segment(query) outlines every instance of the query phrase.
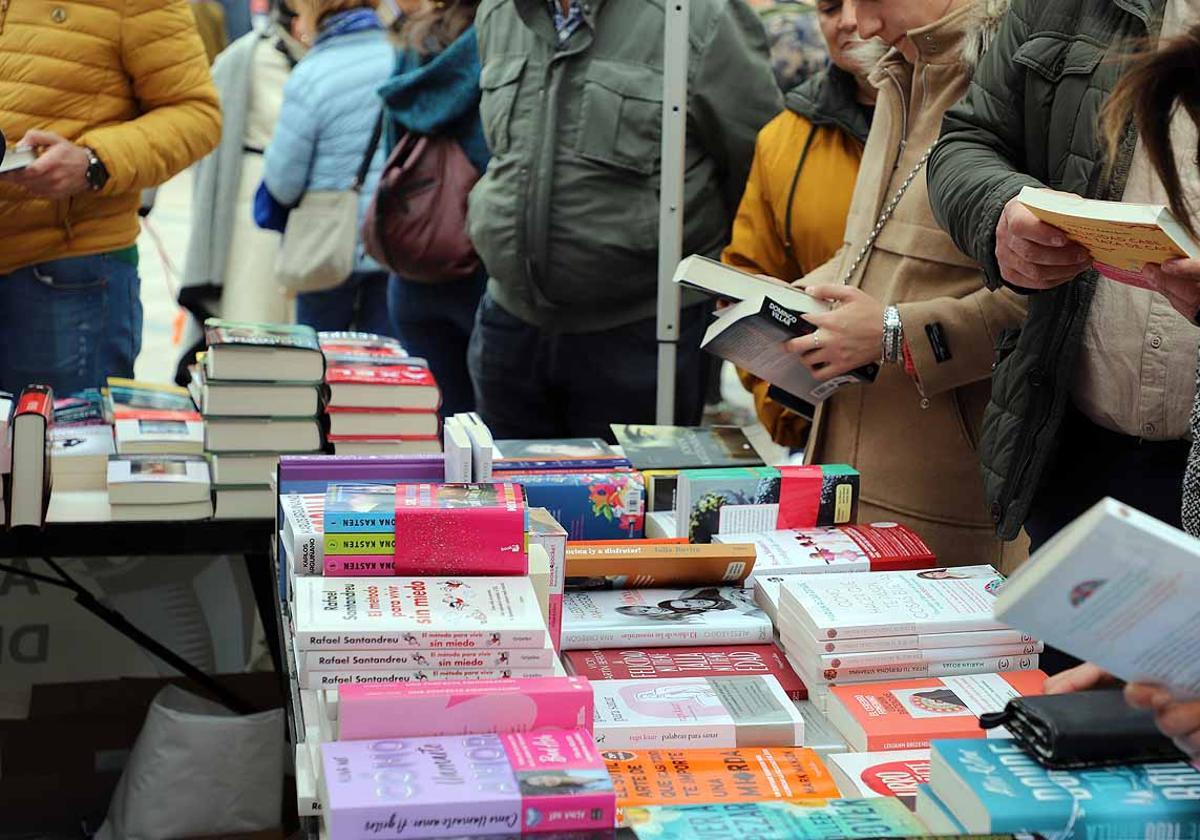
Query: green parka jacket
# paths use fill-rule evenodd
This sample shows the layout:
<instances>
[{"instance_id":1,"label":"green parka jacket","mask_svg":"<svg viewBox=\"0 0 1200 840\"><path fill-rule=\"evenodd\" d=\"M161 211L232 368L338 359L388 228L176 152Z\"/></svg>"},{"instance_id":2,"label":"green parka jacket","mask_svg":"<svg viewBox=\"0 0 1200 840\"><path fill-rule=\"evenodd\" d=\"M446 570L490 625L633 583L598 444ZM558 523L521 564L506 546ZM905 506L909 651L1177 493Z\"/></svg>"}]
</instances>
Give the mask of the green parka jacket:
<instances>
[{"instance_id":1,"label":"green parka jacket","mask_svg":"<svg viewBox=\"0 0 1200 840\"><path fill-rule=\"evenodd\" d=\"M469 199L469 233L489 272L488 292L509 312L539 328L565 332L595 332L653 316L656 308L664 5L656 0L582 0L585 23L559 45L546 0L483 0L476 18L482 69L480 115L493 157ZM771 72L763 26L744 0L691 0L690 11L684 235L684 252L717 256L724 245L748 175L759 129L782 110L782 97Z\"/></svg>"},{"instance_id":2,"label":"green parka jacket","mask_svg":"<svg viewBox=\"0 0 1200 840\"><path fill-rule=\"evenodd\" d=\"M1003 284L995 254L995 230L1005 204L1026 185L1045 186L1094 198L1120 200L1136 140L1132 127L1127 132L1117 160L1107 167L1098 126L1099 111L1124 69L1114 56L1158 32L1164 0L1014 0L1009 14L979 66L964 100L946 114L941 141L928 163L929 196L936 217L962 250L980 262L993 288ZM1043 473L1054 454L1096 281L1094 270L1054 289L1029 295L1029 315L1021 330L1002 335L997 352L992 397L985 414L980 447L986 492L999 537L1015 539L1024 523Z\"/></svg>"}]
</instances>

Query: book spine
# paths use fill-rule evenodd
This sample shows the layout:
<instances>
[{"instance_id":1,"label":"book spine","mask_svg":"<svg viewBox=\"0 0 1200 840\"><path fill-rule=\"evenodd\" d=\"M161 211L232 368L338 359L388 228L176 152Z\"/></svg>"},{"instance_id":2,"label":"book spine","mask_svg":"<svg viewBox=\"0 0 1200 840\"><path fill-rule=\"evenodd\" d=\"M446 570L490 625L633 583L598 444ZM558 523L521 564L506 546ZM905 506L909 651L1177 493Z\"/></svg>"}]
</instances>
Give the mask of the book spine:
<instances>
[{"instance_id":1,"label":"book spine","mask_svg":"<svg viewBox=\"0 0 1200 840\"><path fill-rule=\"evenodd\" d=\"M336 555L326 554L323 563L323 575L331 577L385 577L398 575L392 555L376 556L350 555Z\"/></svg>"},{"instance_id":2,"label":"book spine","mask_svg":"<svg viewBox=\"0 0 1200 840\"><path fill-rule=\"evenodd\" d=\"M1044 646L1039 642L1011 645L990 645L974 647L947 649L920 649L842 654L827 654L820 656L821 669L840 669L853 670L873 667L914 665L992 657L1018 657L1041 654Z\"/></svg>"},{"instance_id":3,"label":"book spine","mask_svg":"<svg viewBox=\"0 0 1200 840\"><path fill-rule=\"evenodd\" d=\"M1009 629L1006 625L995 619L974 618L957 620L939 620L935 626L925 626L910 622L892 624L832 626L818 629L817 637L822 638L851 639L884 636L918 636L931 633L951 633ZM784 590L784 599L788 598L788 591Z\"/></svg>"},{"instance_id":4,"label":"book spine","mask_svg":"<svg viewBox=\"0 0 1200 840\"><path fill-rule=\"evenodd\" d=\"M1036 670L1039 666L1039 658L1036 654L1026 656L996 657L873 667L852 669L824 669L817 673L808 670L806 683L813 682L827 684L868 682L901 678L925 679L945 676L981 674Z\"/></svg>"},{"instance_id":5,"label":"book spine","mask_svg":"<svg viewBox=\"0 0 1200 840\"><path fill-rule=\"evenodd\" d=\"M616 630L590 631L567 624L563 626L562 645L563 650L606 649L632 647L669 647L711 645L762 644L773 641L773 631L768 623L754 628L700 627L654 630Z\"/></svg>"},{"instance_id":6,"label":"book spine","mask_svg":"<svg viewBox=\"0 0 1200 840\"><path fill-rule=\"evenodd\" d=\"M615 794L611 791L605 793L597 792L575 793L569 796L524 796L522 812L527 817L523 827L526 832L567 832L600 831L607 835L612 832L616 819ZM537 822L530 821L529 815L537 815Z\"/></svg>"},{"instance_id":7,"label":"book spine","mask_svg":"<svg viewBox=\"0 0 1200 840\"><path fill-rule=\"evenodd\" d=\"M446 803L429 796L401 805L385 805L336 810L328 809L323 820L330 840L362 840L385 836L394 840L450 838L496 834L514 836L519 833L521 818L519 801L475 801L466 809L459 803Z\"/></svg>"},{"instance_id":8,"label":"book spine","mask_svg":"<svg viewBox=\"0 0 1200 840\"><path fill-rule=\"evenodd\" d=\"M521 630L472 631L458 631L419 630L399 632L381 632L377 630L366 630L346 632L327 632L307 630L296 627L294 639L297 650L385 650L402 649L459 650L519 648L544 648L548 639L544 628Z\"/></svg>"},{"instance_id":9,"label":"book spine","mask_svg":"<svg viewBox=\"0 0 1200 840\"><path fill-rule=\"evenodd\" d=\"M995 645L1023 645L1034 644L1035 640L1030 636L1014 630L991 630L987 631L971 631L956 633L950 638L943 634L879 637L845 640L810 640L812 649L819 649L826 653L849 653L943 648L950 647L971 649L975 647Z\"/></svg>"},{"instance_id":10,"label":"book spine","mask_svg":"<svg viewBox=\"0 0 1200 840\"><path fill-rule=\"evenodd\" d=\"M324 535L323 539L326 555L352 555L393 556L395 548L395 534L347 534L336 533Z\"/></svg>"},{"instance_id":11,"label":"book spine","mask_svg":"<svg viewBox=\"0 0 1200 840\"><path fill-rule=\"evenodd\" d=\"M738 743L736 735L737 726L731 722L706 724L693 721L683 722L677 721L659 724L635 723L616 723L597 721L594 730L597 743L603 750L622 749L674 748L733 748L751 745L747 743Z\"/></svg>"},{"instance_id":12,"label":"book spine","mask_svg":"<svg viewBox=\"0 0 1200 840\"><path fill-rule=\"evenodd\" d=\"M510 669L547 670L553 667L554 651L548 648L528 648L507 650L447 651L422 650L381 652L377 653L345 651L307 651L301 655L298 667L308 671L420 670Z\"/></svg>"},{"instance_id":13,"label":"book spine","mask_svg":"<svg viewBox=\"0 0 1200 840\"><path fill-rule=\"evenodd\" d=\"M334 689L342 685L384 685L394 683L418 683L451 680L523 679L552 676L550 668L514 670L497 668L493 669L426 670L399 670L389 671L367 670L356 671L300 670L300 687L310 690Z\"/></svg>"},{"instance_id":14,"label":"book spine","mask_svg":"<svg viewBox=\"0 0 1200 840\"><path fill-rule=\"evenodd\" d=\"M395 534L395 514L377 513L333 512L326 510L324 514L324 534L374 534L385 536Z\"/></svg>"}]
</instances>

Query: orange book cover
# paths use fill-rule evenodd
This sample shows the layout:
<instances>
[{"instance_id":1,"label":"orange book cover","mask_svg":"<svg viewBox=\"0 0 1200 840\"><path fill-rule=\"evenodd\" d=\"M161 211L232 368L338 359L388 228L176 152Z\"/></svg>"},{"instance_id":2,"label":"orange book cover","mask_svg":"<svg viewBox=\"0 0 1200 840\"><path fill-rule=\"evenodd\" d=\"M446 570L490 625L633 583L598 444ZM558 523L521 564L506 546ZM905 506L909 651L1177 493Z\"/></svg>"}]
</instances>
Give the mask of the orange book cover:
<instances>
[{"instance_id":1,"label":"orange book cover","mask_svg":"<svg viewBox=\"0 0 1200 840\"><path fill-rule=\"evenodd\" d=\"M752 572L757 552L753 545L685 544L631 544L586 545L570 541L566 551L566 589L571 590L610 589L718 585L741 585Z\"/></svg>"},{"instance_id":2,"label":"orange book cover","mask_svg":"<svg viewBox=\"0 0 1200 840\"><path fill-rule=\"evenodd\" d=\"M618 809L618 826L623 825L623 809L651 805L717 804L774 800L833 799L841 795L827 768L814 751L802 748L730 748L726 749L663 749L611 750L602 752L616 792Z\"/></svg>"},{"instance_id":3,"label":"orange book cover","mask_svg":"<svg viewBox=\"0 0 1200 840\"><path fill-rule=\"evenodd\" d=\"M832 686L826 717L855 751L866 752L928 748L931 740L987 737L978 724L980 714L1001 711L1011 698L1042 694L1046 675L1039 670L904 680Z\"/></svg>"}]
</instances>

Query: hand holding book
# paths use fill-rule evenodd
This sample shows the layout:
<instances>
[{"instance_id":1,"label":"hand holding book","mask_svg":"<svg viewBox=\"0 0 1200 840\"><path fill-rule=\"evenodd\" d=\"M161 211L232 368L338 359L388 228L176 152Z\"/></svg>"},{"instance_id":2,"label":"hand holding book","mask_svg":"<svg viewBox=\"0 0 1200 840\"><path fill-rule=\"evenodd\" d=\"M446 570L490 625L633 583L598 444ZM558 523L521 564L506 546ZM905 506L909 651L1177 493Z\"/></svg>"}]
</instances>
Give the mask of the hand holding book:
<instances>
[{"instance_id":1,"label":"hand holding book","mask_svg":"<svg viewBox=\"0 0 1200 840\"><path fill-rule=\"evenodd\" d=\"M1169 690L1161 686L1143 683L1130 683L1125 690L1125 698L1131 707L1146 710L1153 710L1156 714L1156 723L1161 732L1172 739L1178 748L1195 760L1200 760L1200 700L1177 700Z\"/></svg>"},{"instance_id":2,"label":"hand holding book","mask_svg":"<svg viewBox=\"0 0 1200 840\"><path fill-rule=\"evenodd\" d=\"M787 349L800 355L800 359L812 372L815 379L824 382L879 360L883 331L883 305L857 287L838 285L818 285L805 288L806 293L819 300L833 302L831 311L802 314L803 319L816 327L816 331L788 342Z\"/></svg>"},{"instance_id":3,"label":"hand holding book","mask_svg":"<svg viewBox=\"0 0 1200 840\"><path fill-rule=\"evenodd\" d=\"M1023 193L1008 200L996 228L996 255L1003 279L1013 286L1038 291L1052 288L1072 279L1092 265L1091 255L1085 248L1071 241L1063 231L1040 219L1022 201Z\"/></svg>"},{"instance_id":4,"label":"hand holding book","mask_svg":"<svg viewBox=\"0 0 1200 840\"><path fill-rule=\"evenodd\" d=\"M1143 271L1143 277L1148 287L1164 296L1179 313L1193 323L1200 324L1200 260L1188 258L1170 260L1158 265L1146 265Z\"/></svg>"}]
</instances>

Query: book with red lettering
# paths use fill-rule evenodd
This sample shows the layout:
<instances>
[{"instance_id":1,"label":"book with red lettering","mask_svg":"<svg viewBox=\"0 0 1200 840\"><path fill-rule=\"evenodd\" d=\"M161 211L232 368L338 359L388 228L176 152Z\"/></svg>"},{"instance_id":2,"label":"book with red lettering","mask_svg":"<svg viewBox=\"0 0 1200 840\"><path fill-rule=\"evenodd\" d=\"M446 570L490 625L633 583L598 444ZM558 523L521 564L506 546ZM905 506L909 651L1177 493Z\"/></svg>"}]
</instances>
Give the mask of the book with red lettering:
<instances>
[{"instance_id":1,"label":"book with red lettering","mask_svg":"<svg viewBox=\"0 0 1200 840\"><path fill-rule=\"evenodd\" d=\"M752 645L594 650L572 650L563 654L564 663L570 673L597 681L609 680L652 679L686 676L712 677L769 674L775 676L791 700L804 700L807 696L807 690L778 647L772 644Z\"/></svg>"},{"instance_id":2,"label":"book with red lettering","mask_svg":"<svg viewBox=\"0 0 1200 840\"><path fill-rule=\"evenodd\" d=\"M896 797L912 810L916 807L917 785L929 784L930 751L926 749L883 752L846 753L827 756L828 768L843 796L849 798L863 798Z\"/></svg>"},{"instance_id":3,"label":"book with red lettering","mask_svg":"<svg viewBox=\"0 0 1200 840\"><path fill-rule=\"evenodd\" d=\"M529 572L526 539L527 510L521 486L505 482L492 484L419 484L397 485L395 492L395 533L403 536L394 543L397 574L524 575Z\"/></svg>"},{"instance_id":4,"label":"book with red lettering","mask_svg":"<svg viewBox=\"0 0 1200 840\"><path fill-rule=\"evenodd\" d=\"M826 716L852 748L861 752L928 748L931 739L1007 737L1003 729L984 731L978 725L979 715L1002 710L1010 699L1041 694L1046 677L1042 671L1007 672L833 686Z\"/></svg>"},{"instance_id":5,"label":"book with red lettering","mask_svg":"<svg viewBox=\"0 0 1200 840\"><path fill-rule=\"evenodd\" d=\"M406 364L385 365L371 364L334 364L327 367L325 379L330 391L329 406L334 407L345 407L436 410L440 403L440 392L432 374L427 366Z\"/></svg>"},{"instance_id":6,"label":"book with red lettering","mask_svg":"<svg viewBox=\"0 0 1200 840\"><path fill-rule=\"evenodd\" d=\"M758 553L754 571L759 575L781 575L832 572L871 572L929 569L936 564L936 556L921 538L905 526L893 523L876 523L871 525L849 525L713 535L713 543L753 545ZM753 574L747 585L753 585Z\"/></svg>"},{"instance_id":7,"label":"book with red lettering","mask_svg":"<svg viewBox=\"0 0 1200 840\"><path fill-rule=\"evenodd\" d=\"M13 527L25 525L40 526L44 524L52 486L51 459L54 396L51 387L43 385L28 385L21 394L13 414L11 465L12 470L8 522Z\"/></svg>"}]
</instances>

